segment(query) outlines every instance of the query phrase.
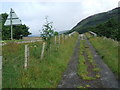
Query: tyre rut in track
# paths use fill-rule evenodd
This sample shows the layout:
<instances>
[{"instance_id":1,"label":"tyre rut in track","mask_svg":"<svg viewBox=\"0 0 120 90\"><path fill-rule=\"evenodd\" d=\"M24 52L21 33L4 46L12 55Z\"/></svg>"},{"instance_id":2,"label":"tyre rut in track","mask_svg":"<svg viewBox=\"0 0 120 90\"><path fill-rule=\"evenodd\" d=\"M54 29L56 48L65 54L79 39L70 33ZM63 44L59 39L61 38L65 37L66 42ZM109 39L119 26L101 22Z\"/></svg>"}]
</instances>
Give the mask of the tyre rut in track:
<instances>
[{"instance_id":1,"label":"tyre rut in track","mask_svg":"<svg viewBox=\"0 0 120 90\"><path fill-rule=\"evenodd\" d=\"M90 42L87 38L86 36L85 40L86 38L86 43L87 43L93 55L94 60L95 60L97 65L101 70L100 69L101 79L101 83L103 84L104 88L119 88L118 81L113 73L110 69L104 62L100 56L98 54Z\"/></svg>"},{"instance_id":2,"label":"tyre rut in track","mask_svg":"<svg viewBox=\"0 0 120 90\"><path fill-rule=\"evenodd\" d=\"M73 55L72 56L69 62L68 66L66 70L63 74L62 79L58 85L58 88L75 88L79 86L80 86L80 79L78 75L77 74L77 67L79 62L78 61L79 57L79 53L80 41L80 37L79 35L78 40L74 49Z\"/></svg>"}]
</instances>

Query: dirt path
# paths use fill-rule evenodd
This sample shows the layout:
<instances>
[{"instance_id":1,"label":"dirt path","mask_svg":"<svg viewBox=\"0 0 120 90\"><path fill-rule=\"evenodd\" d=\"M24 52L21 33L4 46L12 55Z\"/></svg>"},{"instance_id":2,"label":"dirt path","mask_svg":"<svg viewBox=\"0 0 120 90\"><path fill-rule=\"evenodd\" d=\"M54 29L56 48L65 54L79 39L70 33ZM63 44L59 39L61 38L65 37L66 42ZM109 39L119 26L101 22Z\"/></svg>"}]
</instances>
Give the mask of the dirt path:
<instances>
[{"instance_id":1,"label":"dirt path","mask_svg":"<svg viewBox=\"0 0 120 90\"><path fill-rule=\"evenodd\" d=\"M80 42L80 37L78 37L78 40L74 50L74 52L71 58L66 71L63 73L62 79L59 84L58 87L59 88L75 88L79 86L80 86L80 79L78 75L77 74L77 69L79 56L79 52Z\"/></svg>"},{"instance_id":2,"label":"dirt path","mask_svg":"<svg viewBox=\"0 0 120 90\"><path fill-rule=\"evenodd\" d=\"M109 68L103 61L99 55L97 53L87 38L86 37L86 42L88 45L93 55L94 60L95 60L97 65L101 70L100 71L101 77L101 81L102 85L106 88L118 88L118 82L116 78L112 72Z\"/></svg>"}]
</instances>

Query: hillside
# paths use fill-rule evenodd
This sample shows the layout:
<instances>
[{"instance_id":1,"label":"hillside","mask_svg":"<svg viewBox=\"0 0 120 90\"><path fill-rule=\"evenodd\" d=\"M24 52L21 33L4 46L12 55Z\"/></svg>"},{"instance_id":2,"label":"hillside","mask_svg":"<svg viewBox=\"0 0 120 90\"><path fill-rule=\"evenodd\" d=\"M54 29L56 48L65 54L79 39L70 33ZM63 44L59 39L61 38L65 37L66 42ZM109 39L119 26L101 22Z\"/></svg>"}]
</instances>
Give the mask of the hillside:
<instances>
[{"instance_id":1,"label":"hillside","mask_svg":"<svg viewBox=\"0 0 120 90\"><path fill-rule=\"evenodd\" d=\"M77 31L81 33L83 33L89 30L88 29L88 28L94 26L95 26L104 22L108 21L109 19L113 19L117 21L118 19L118 15L120 15L120 7L119 7L117 8L116 8L107 12L105 12L93 15L86 18L81 21L74 27L70 30L70 32Z\"/></svg>"},{"instance_id":2,"label":"hillside","mask_svg":"<svg viewBox=\"0 0 120 90\"><path fill-rule=\"evenodd\" d=\"M2 23L2 18L0 14L0 31L1 33Z\"/></svg>"}]
</instances>

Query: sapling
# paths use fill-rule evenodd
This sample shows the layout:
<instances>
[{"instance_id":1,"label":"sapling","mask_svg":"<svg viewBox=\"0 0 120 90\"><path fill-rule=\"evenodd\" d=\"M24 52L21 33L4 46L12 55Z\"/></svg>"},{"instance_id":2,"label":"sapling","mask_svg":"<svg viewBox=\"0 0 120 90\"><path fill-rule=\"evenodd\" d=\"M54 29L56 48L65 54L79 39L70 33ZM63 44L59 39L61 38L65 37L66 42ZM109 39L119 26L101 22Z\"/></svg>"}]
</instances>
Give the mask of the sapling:
<instances>
[{"instance_id":1,"label":"sapling","mask_svg":"<svg viewBox=\"0 0 120 90\"><path fill-rule=\"evenodd\" d=\"M43 40L46 44L46 51L49 52L50 55L51 42L52 37L58 34L57 32L54 32L54 29L52 25L53 22L49 22L48 19L48 17L45 18L46 22L43 26L42 33L41 31L41 36Z\"/></svg>"}]
</instances>

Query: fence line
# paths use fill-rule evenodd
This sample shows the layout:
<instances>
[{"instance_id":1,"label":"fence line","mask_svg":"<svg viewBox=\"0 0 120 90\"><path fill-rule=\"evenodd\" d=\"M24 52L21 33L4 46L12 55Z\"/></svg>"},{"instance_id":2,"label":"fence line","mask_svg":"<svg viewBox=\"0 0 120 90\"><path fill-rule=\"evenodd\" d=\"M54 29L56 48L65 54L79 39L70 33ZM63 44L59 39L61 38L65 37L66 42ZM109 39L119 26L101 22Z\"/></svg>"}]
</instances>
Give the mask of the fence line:
<instances>
[{"instance_id":1,"label":"fence line","mask_svg":"<svg viewBox=\"0 0 120 90\"><path fill-rule=\"evenodd\" d=\"M7 62L12 64L12 63L14 64L15 63L15 64L18 63L19 64L19 62L23 61L22 63L24 63L23 67L26 69L28 66L29 57L30 57L29 45L27 44L27 45L25 45L24 54L20 55L16 57L10 61ZM55 36L55 39L54 42L56 44L58 42L60 44L61 43L61 40L66 40L69 37L68 35L65 35L65 38L64 38L64 35L62 34L62 37L61 37L61 35L58 36L58 40L57 37ZM40 59L43 59L44 56L44 50L45 50L45 42L43 43L43 45L42 45L42 51L41 51ZM19 60L17 60L18 58ZM61 38L63 38L61 39ZM11 62L12 61L12 62Z\"/></svg>"},{"instance_id":2,"label":"fence line","mask_svg":"<svg viewBox=\"0 0 120 90\"><path fill-rule=\"evenodd\" d=\"M19 59L20 57L24 55L19 55L19 56L17 56L17 57L11 60L8 63L11 63L12 64L13 63L14 64L14 63L17 63L23 60L24 58L23 56L22 59ZM11 62L11 61L13 61ZM19 60L18 59L19 59ZM17 61L16 61L17 60ZM5 63L6 63L6 62Z\"/></svg>"},{"instance_id":3,"label":"fence line","mask_svg":"<svg viewBox=\"0 0 120 90\"><path fill-rule=\"evenodd\" d=\"M28 70L28 66L30 69L32 65L33 66L34 65L35 67L36 61L30 62L30 60L33 60L29 58L31 57L32 58L33 55L36 59L36 56L39 56L38 59L43 59L45 54L45 48L46 44L44 41L43 44L39 46L40 45L34 44L33 45L35 46L30 45L32 44L27 44L23 47L22 46L22 50L19 51L15 57L11 56L10 58L12 58L10 61L8 56L7 60L5 60L4 67L3 66L4 72L3 70L4 80L6 80L6 76L10 76L11 77L7 77L9 86L12 88L13 84L12 83L13 80L17 81L20 76L21 78L21 74L22 76L25 69L25 71ZM59 48L60 45L63 41L65 44L65 40L66 40L70 37L67 35L58 35L60 36L56 36L52 39L54 39L53 41L55 42L53 42L55 45L56 46L52 48L57 48L55 47ZM37 48L34 49L34 47L38 47ZM32 49L29 48L32 47ZM37 50L37 52L34 51ZM40 53L40 54L37 53L41 52ZM24 52L23 50L24 47ZM31 50L31 54L30 52ZM7 55L9 55L8 53ZM38 51L39 50L41 51ZM11 54L12 55L12 52ZM11 69L8 69L9 68Z\"/></svg>"}]
</instances>

